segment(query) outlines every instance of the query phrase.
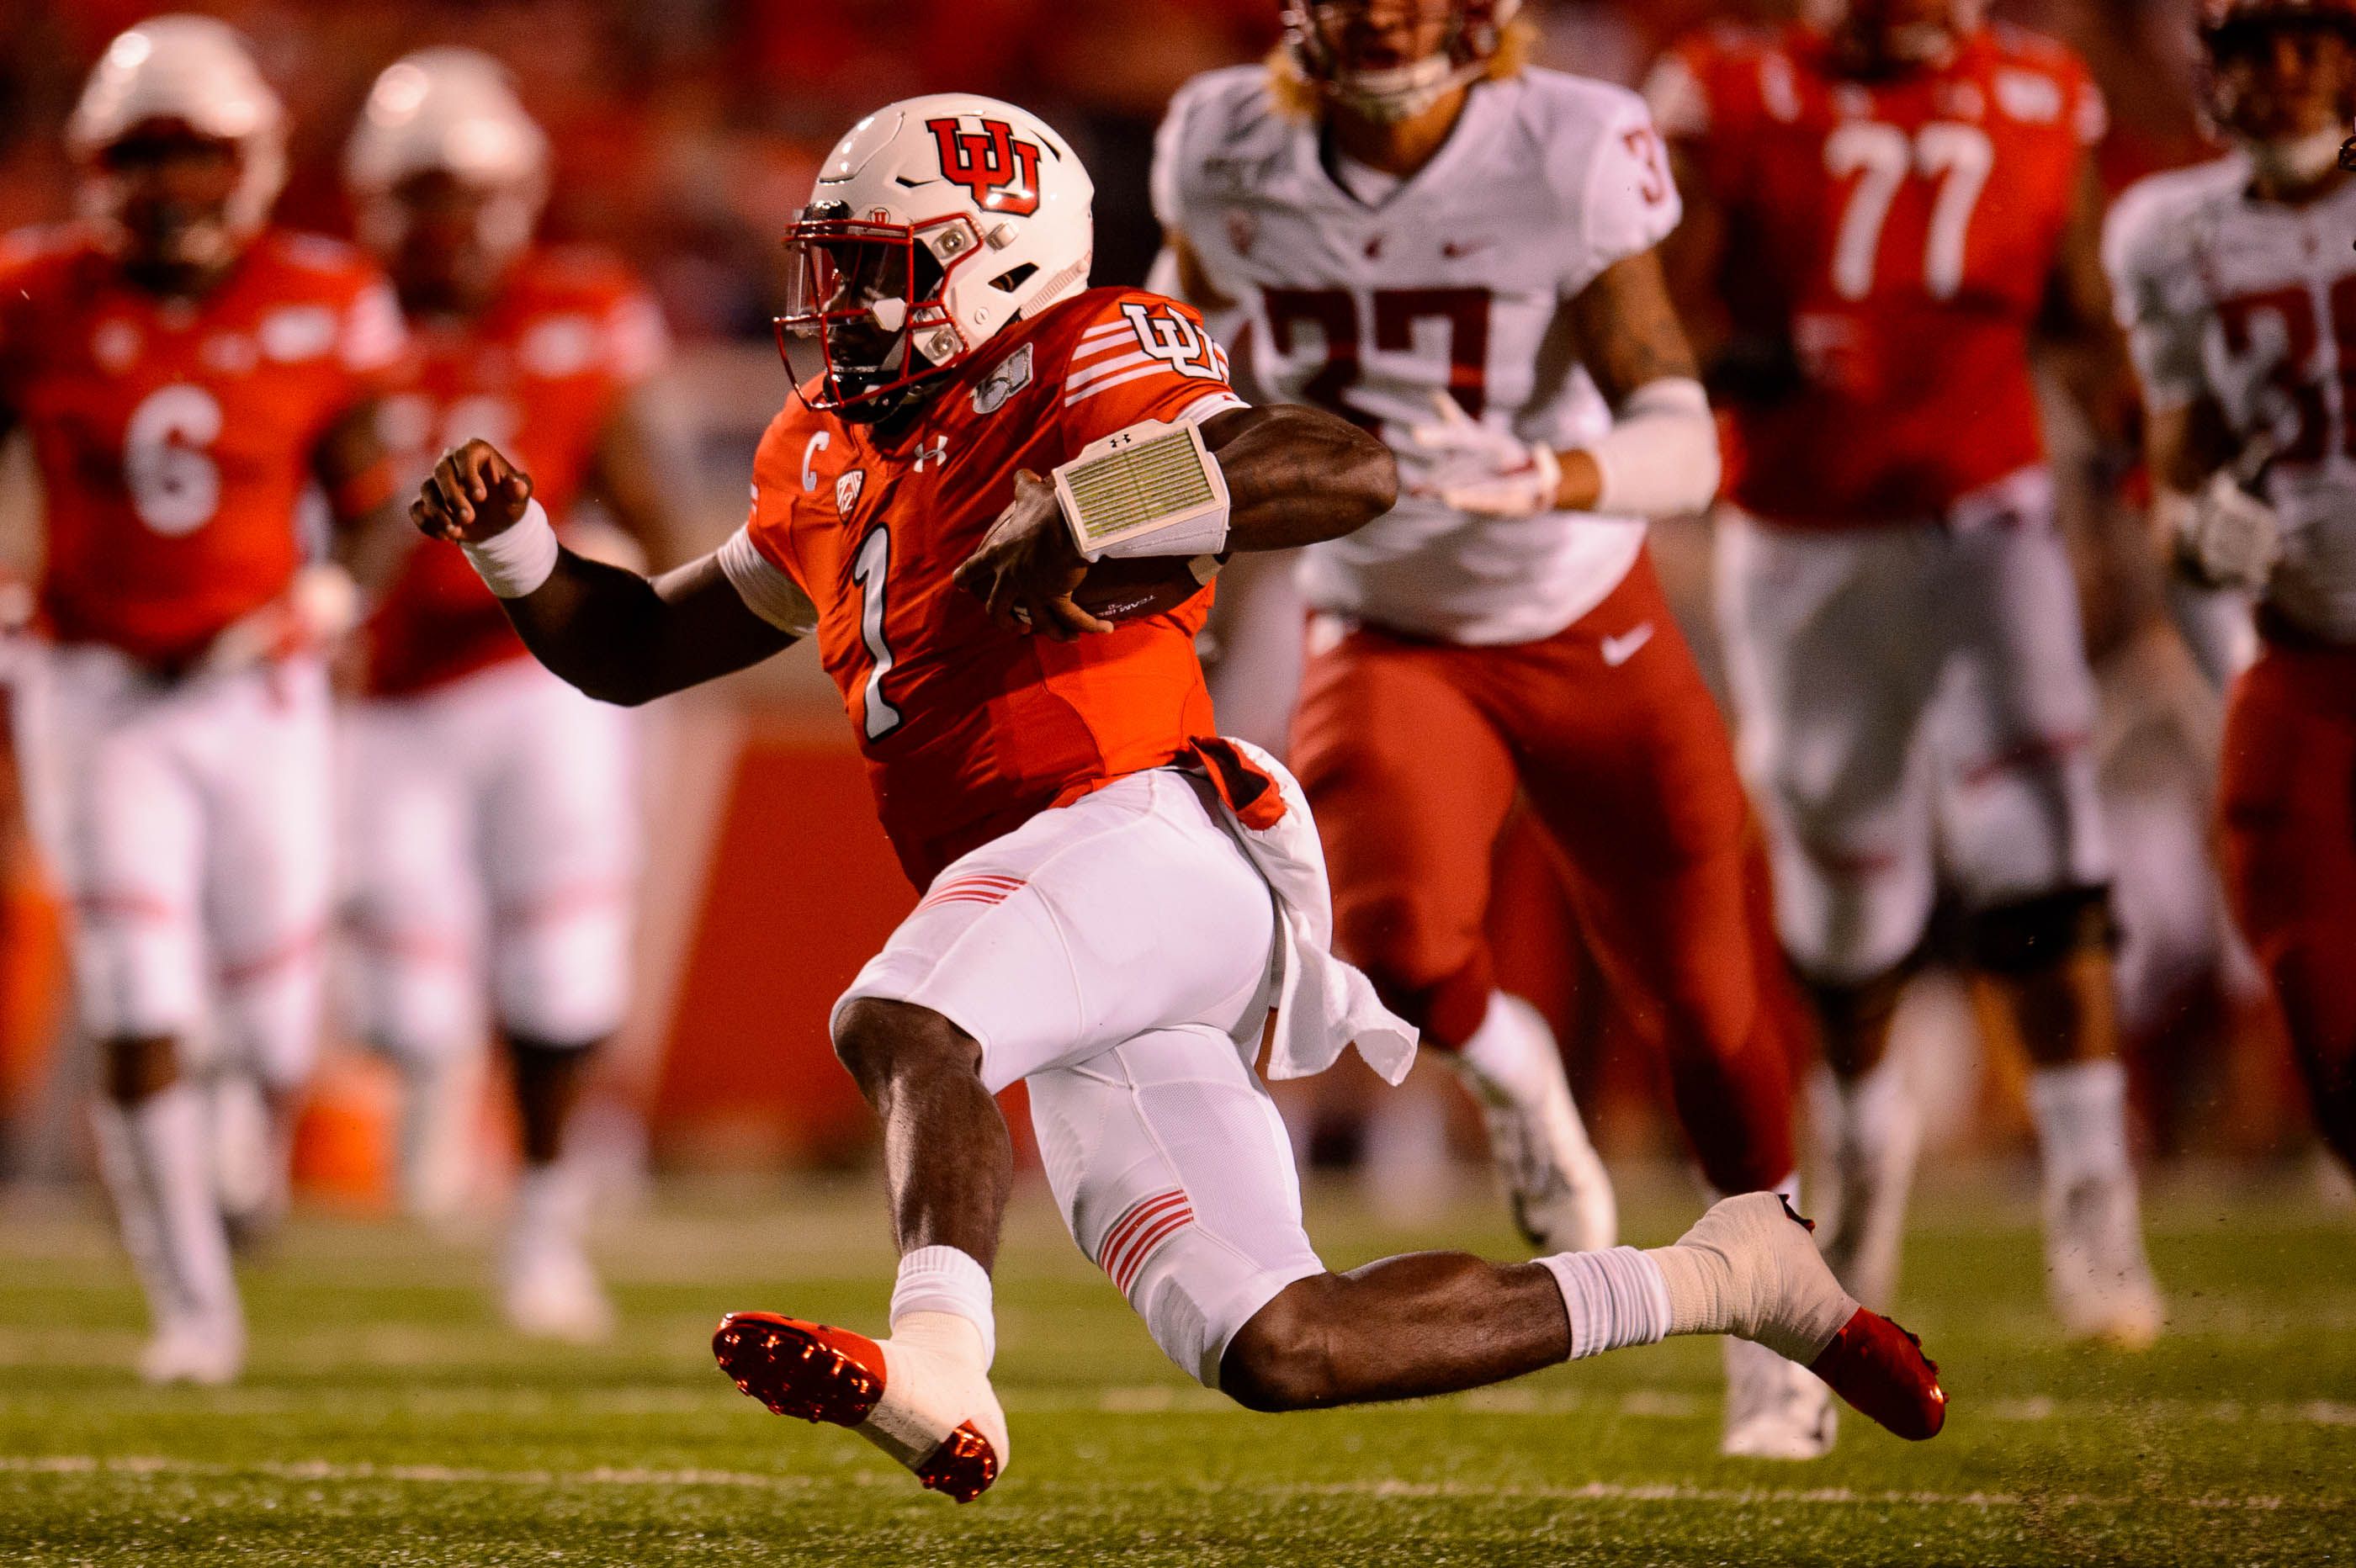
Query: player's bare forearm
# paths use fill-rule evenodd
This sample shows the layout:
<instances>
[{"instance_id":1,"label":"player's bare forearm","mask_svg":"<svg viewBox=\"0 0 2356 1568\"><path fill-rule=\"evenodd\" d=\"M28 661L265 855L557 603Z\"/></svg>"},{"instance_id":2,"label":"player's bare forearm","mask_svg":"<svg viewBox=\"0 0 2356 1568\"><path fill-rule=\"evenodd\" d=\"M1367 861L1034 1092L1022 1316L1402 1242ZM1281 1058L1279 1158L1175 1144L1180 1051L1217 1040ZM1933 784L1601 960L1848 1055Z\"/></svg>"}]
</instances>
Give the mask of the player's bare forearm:
<instances>
[{"instance_id":1,"label":"player's bare forearm","mask_svg":"<svg viewBox=\"0 0 2356 1568\"><path fill-rule=\"evenodd\" d=\"M1204 443L1217 458L1230 495L1228 549L1250 552L1286 549L1345 536L1389 510L1397 502L1398 479L1396 459L1377 438L1337 416L1298 404L1226 411L1203 422Z\"/></svg>"},{"instance_id":2,"label":"player's bare forearm","mask_svg":"<svg viewBox=\"0 0 2356 1568\"><path fill-rule=\"evenodd\" d=\"M560 549L552 571L528 593L501 599L509 618L532 655L560 677L597 699L633 707L748 667L780 652L796 639L750 611L712 555L654 579ZM452 543L484 543L505 534L523 517L530 498L530 481L487 443L477 441L444 454L410 509L420 531Z\"/></svg>"},{"instance_id":3,"label":"player's bare forearm","mask_svg":"<svg viewBox=\"0 0 2356 1568\"><path fill-rule=\"evenodd\" d=\"M2108 281L2100 257L2104 197L2091 158L2082 159L2072 206L2039 317L2037 341L2040 357L2084 414L2100 446L2115 450L2125 444L2133 424L2134 378L2123 335L2115 324Z\"/></svg>"},{"instance_id":4,"label":"player's bare forearm","mask_svg":"<svg viewBox=\"0 0 2356 1568\"><path fill-rule=\"evenodd\" d=\"M687 558L678 497L692 493L688 440L648 387L639 387L617 403L602 429L592 460L591 487L609 516L645 549L646 559L658 570L678 565Z\"/></svg>"}]
</instances>

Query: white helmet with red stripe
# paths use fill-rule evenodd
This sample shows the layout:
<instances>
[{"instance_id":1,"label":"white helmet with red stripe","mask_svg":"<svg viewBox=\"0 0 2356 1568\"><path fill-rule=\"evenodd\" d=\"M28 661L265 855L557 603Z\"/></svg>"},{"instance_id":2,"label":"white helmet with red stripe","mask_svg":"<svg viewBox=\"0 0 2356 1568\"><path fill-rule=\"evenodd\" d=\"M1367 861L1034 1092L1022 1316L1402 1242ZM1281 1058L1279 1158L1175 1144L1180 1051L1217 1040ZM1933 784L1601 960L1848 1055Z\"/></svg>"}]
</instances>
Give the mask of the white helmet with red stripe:
<instances>
[{"instance_id":1,"label":"white helmet with red stripe","mask_svg":"<svg viewBox=\"0 0 2356 1568\"><path fill-rule=\"evenodd\" d=\"M872 421L905 403L923 384L969 357L1008 324L1085 291L1093 257L1092 180L1067 143L1037 117L1013 105L972 93L923 96L889 105L857 123L827 156L809 203L785 236L792 264L786 313L776 319L781 349L813 405Z\"/></svg>"},{"instance_id":2,"label":"white helmet with red stripe","mask_svg":"<svg viewBox=\"0 0 2356 1568\"><path fill-rule=\"evenodd\" d=\"M549 148L546 136L519 101L504 67L488 56L465 48L434 48L412 53L387 68L375 80L347 149L346 179L356 201L362 238L382 253L399 246L405 216L393 195L402 183L419 174L444 173L488 195L480 218L482 244L495 258L505 259L529 241L549 191Z\"/></svg>"},{"instance_id":3,"label":"white helmet with red stripe","mask_svg":"<svg viewBox=\"0 0 2356 1568\"><path fill-rule=\"evenodd\" d=\"M101 219L112 219L119 200L102 155L143 129L164 128L235 147L239 158L237 181L215 232L192 232L190 244L211 253L196 259L215 261L262 228L284 185L286 172L284 110L237 31L211 17L168 14L145 20L112 39L91 73L66 128L69 149L85 168L84 204Z\"/></svg>"}]
</instances>

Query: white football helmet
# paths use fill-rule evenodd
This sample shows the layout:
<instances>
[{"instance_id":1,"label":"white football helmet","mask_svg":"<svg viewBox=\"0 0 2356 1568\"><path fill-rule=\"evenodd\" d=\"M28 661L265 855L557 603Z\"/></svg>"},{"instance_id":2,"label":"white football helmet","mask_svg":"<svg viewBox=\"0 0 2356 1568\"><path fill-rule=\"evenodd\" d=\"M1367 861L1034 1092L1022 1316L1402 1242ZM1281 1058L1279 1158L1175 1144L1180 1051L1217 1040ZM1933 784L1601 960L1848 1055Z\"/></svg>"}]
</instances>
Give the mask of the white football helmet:
<instances>
[{"instance_id":1,"label":"white football helmet","mask_svg":"<svg viewBox=\"0 0 2356 1568\"><path fill-rule=\"evenodd\" d=\"M389 67L376 79L347 148L345 172L363 240L380 254L391 254L402 245L407 219L394 193L405 179L424 172L443 172L489 195L482 212L480 239L494 261L504 261L529 242L549 192L549 148L546 136L519 101L504 67L487 55L460 48L435 48L412 53Z\"/></svg>"},{"instance_id":2,"label":"white football helmet","mask_svg":"<svg viewBox=\"0 0 2356 1568\"><path fill-rule=\"evenodd\" d=\"M1092 181L1067 143L1037 117L1018 107L976 94L926 95L889 105L860 121L829 153L809 203L785 237L791 261L786 313L776 319L780 348L811 405L863 420L876 420L905 402L920 384L962 362L1010 323L1085 291L1093 257Z\"/></svg>"},{"instance_id":3,"label":"white football helmet","mask_svg":"<svg viewBox=\"0 0 2356 1568\"><path fill-rule=\"evenodd\" d=\"M117 219L119 191L102 164L104 152L145 125L176 124L202 138L232 144L239 153L239 178L221 221L189 235L190 261L217 261L262 229L284 183L286 172L284 105L264 80L239 33L216 19L190 15L168 15L147 19L113 38L92 72L66 128L69 149L84 169L82 197L87 213L105 224Z\"/></svg>"}]
</instances>

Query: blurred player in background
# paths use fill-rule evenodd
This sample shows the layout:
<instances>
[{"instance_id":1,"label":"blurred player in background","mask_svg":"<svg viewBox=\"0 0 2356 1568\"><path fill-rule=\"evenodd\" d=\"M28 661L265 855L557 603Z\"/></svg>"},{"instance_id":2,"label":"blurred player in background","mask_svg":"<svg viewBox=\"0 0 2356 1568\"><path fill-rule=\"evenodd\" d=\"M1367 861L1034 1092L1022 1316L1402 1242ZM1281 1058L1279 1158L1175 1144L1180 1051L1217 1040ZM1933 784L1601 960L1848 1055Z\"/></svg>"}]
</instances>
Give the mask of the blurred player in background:
<instances>
[{"instance_id":1,"label":"blurred player in background","mask_svg":"<svg viewBox=\"0 0 2356 1568\"><path fill-rule=\"evenodd\" d=\"M1602 969L1667 1064L1676 1108L1718 1191L1794 1190L1788 1048L1758 993L1752 954L1774 944L1745 891L1747 811L1720 718L1680 635L1645 549L1645 520L1705 507L1720 471L1715 428L1653 250L1680 214L1665 155L1642 101L1609 84L1525 68L1532 34L1512 0L1341 0L1286 7L1287 48L1270 62L1198 77L1174 100L1158 147L1155 199L1185 296L1248 324L1257 377L1277 395L1325 408L1386 437L1400 459L1406 496L1377 523L1308 550L1301 575L1313 628L1291 755L1322 827L1335 885L1337 946L1463 1075L1487 1114L1492 1147L1525 1232L1540 1248L1601 1249L1616 1239L1612 1191L1573 1109L1556 1041L1534 1008L1497 987L1486 933L1493 854L1521 794L1569 859L1574 908ZM1823 1388L1780 1358L1730 1341L1729 1453L1812 1458L1830 1446L1833 1415Z\"/></svg>"},{"instance_id":2,"label":"blurred player in background","mask_svg":"<svg viewBox=\"0 0 2356 1568\"><path fill-rule=\"evenodd\" d=\"M1266 1040L1279 1076L1323 1070L1353 1041L1396 1081L1412 1059L1413 1031L1377 1005L1365 976L1332 959L1323 857L1297 785L1266 755L1216 736L1192 639L1202 624L1201 577L1221 556L1338 538L1392 504L1397 469L1378 442L1321 411L1245 407L1195 313L1142 290L1089 289L1092 182L1061 137L1012 105L954 93L895 103L860 122L833 150L790 240L799 288L780 327L803 381L758 448L750 521L718 553L654 581L562 551L521 475L484 443L445 455L414 509L423 527L464 542L538 656L593 693L639 701L747 666L814 632L868 760L881 816L923 900L836 1007L835 1049L881 1117L900 1265L887 1341L771 1314L734 1314L714 1338L723 1370L776 1411L855 1427L937 1489L968 1499L992 1483L1008 1457L1006 1424L987 1377L995 1338L990 1275L1012 1173L1010 1144L992 1092L1025 1080L1046 1171L1067 1223L1182 1370L1256 1409L1287 1409L1442 1392L1675 1331L1740 1332L1806 1362L1908 1435L1929 1436L1944 1414L1934 1371L1894 1328L1847 1300L1779 1199L1761 1192L1722 1202L1677 1247L1563 1254L1514 1266L1432 1253L1329 1274L1306 1239L1286 1135L1251 1065ZM1106 623L1073 596L1127 569L1156 593L1143 612Z\"/></svg>"},{"instance_id":3,"label":"blurred player in background","mask_svg":"<svg viewBox=\"0 0 2356 1568\"><path fill-rule=\"evenodd\" d=\"M2136 1344L2158 1332L2161 1307L2145 1260L2116 1048L2107 864L2089 745L2095 709L2071 567L2057 527L2029 363L2034 333L2100 351L2111 330L2098 254L2100 200L2087 150L2103 133L2104 107L2082 64L2061 46L2008 27L1983 27L1970 0L1826 0L1802 24L1718 28L1686 42L1659 67L1650 92L1690 205L1670 261L1740 443L1719 537L1720 609L1746 759L1776 844L1775 881L1782 938L1815 1004L1833 1078L1826 1115L1837 1182L1826 1251L1862 1299L1891 1298L1918 1124L1897 1063L1885 1061L1891 1014L1920 955L1942 871L1961 901L1983 1028L2027 1054L2045 1179L2048 1283L2069 1331Z\"/></svg>"},{"instance_id":4,"label":"blurred player in background","mask_svg":"<svg viewBox=\"0 0 2356 1568\"><path fill-rule=\"evenodd\" d=\"M349 613L350 581L307 571L295 517L305 490L321 488L348 557L404 543L376 432L376 396L403 348L399 308L377 269L343 244L266 226L284 173L282 109L235 34L210 19L167 16L117 37L91 77L67 133L81 171L86 222L9 237L0 269L0 418L29 428L48 502L48 558L38 602L50 645L27 735L37 821L74 904L73 957L80 1024L103 1054L97 1128L103 1171L155 1321L142 1369L154 1380L226 1381L241 1368L244 1333L195 1073L209 1063L257 1076L275 1113L264 1151L264 1202L284 1190L285 1123L316 1048L331 837L328 692L317 643Z\"/></svg>"},{"instance_id":5,"label":"blurred player in background","mask_svg":"<svg viewBox=\"0 0 2356 1568\"><path fill-rule=\"evenodd\" d=\"M2239 923L2274 986L2327 1143L2356 1169L2356 408L2350 405L2356 357L2356 178L2338 166L2338 151L2356 102L2356 0L2211 0L2200 19L2211 118L2233 149L2216 162L2149 178L2121 197L2105 233L2105 257L2145 394L2147 454L2156 489L2156 518L2179 569L2199 582L2255 593L2265 652L2233 688L2224 742L2221 802L2228 888Z\"/></svg>"},{"instance_id":6,"label":"blurred player in background","mask_svg":"<svg viewBox=\"0 0 2356 1568\"><path fill-rule=\"evenodd\" d=\"M531 659L493 597L455 551L417 550L368 624L365 695L348 713L347 841L364 1036L402 1068L406 1093L401 1145L404 1194L413 1211L444 1212L461 1197L475 1125L468 1067L482 1037L485 989L512 1070L525 1163L502 1266L502 1305L518 1328L579 1339L603 1337L612 1316L581 1247L589 1194L577 1161L562 1160L567 1124L594 1049L621 1024L626 1001L639 811L629 714L584 697ZM387 441L414 481L442 451L476 437L498 443L531 469L542 506L561 520L585 496L658 556L675 537L676 464L664 461L645 393L666 352L659 309L618 261L531 242L548 184L548 145L495 60L469 50L435 48L395 62L376 81L348 149L347 176L362 238L390 269L413 334L415 381L385 404Z\"/></svg>"}]
</instances>

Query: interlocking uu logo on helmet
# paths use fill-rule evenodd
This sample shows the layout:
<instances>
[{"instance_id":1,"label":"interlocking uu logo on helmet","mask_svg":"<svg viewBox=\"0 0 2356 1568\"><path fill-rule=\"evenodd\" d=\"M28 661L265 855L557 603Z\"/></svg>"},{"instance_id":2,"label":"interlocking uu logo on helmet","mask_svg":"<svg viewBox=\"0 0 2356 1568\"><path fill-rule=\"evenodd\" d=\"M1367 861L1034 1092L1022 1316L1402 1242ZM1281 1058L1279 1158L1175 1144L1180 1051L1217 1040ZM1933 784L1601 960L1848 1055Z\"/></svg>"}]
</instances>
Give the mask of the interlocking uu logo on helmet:
<instances>
[{"instance_id":1,"label":"interlocking uu logo on helmet","mask_svg":"<svg viewBox=\"0 0 2356 1568\"><path fill-rule=\"evenodd\" d=\"M987 211L1025 217L1034 214L1039 207L1037 169L1040 149L1035 144L1017 139L1009 124L1002 120L982 119L980 132L962 131L956 118L939 118L926 122L936 139L944 177L969 188L977 206Z\"/></svg>"}]
</instances>

